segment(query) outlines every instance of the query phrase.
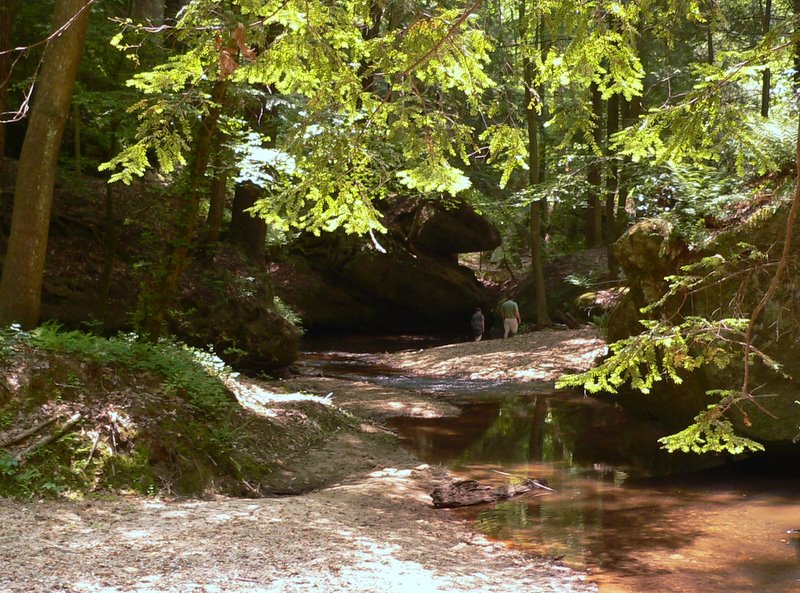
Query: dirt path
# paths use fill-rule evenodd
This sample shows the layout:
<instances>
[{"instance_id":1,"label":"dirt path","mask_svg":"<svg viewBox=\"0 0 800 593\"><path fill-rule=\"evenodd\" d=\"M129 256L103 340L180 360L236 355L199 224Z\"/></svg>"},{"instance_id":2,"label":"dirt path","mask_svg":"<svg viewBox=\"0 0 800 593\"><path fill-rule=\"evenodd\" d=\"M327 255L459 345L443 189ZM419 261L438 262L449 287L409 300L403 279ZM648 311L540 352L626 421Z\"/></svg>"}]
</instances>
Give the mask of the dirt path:
<instances>
[{"instance_id":1,"label":"dirt path","mask_svg":"<svg viewBox=\"0 0 800 593\"><path fill-rule=\"evenodd\" d=\"M18 502L0 499L0 593L201 593L309 593L435 593L587 593L596 589L583 575L556 564L532 559L473 533L453 512L432 509L429 492L446 477L442 469L423 466L396 447L365 451L352 433L343 433L309 456L320 472L349 456L343 465L352 464L354 455L373 470L352 475L332 487L300 496L263 499L162 500L130 497L85 501ZM449 374L457 366L461 374L525 380L551 380L558 364L570 369L584 368L602 345L591 331L538 333L509 340L458 345L421 352L382 356L383 362L432 374ZM434 402L419 394L321 378L303 378L283 384L283 389L323 388L316 393L330 396L336 406L377 419L397 414L430 415L454 413L446 403Z\"/></svg>"}]
</instances>

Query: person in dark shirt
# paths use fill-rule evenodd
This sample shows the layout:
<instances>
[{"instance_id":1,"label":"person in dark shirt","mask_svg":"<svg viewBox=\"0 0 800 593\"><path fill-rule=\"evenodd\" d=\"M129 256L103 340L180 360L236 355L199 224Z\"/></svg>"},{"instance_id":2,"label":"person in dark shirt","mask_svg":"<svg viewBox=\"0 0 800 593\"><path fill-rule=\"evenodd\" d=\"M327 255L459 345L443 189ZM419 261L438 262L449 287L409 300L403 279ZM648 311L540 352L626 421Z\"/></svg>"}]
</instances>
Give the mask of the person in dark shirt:
<instances>
[{"instance_id":1,"label":"person in dark shirt","mask_svg":"<svg viewBox=\"0 0 800 593\"><path fill-rule=\"evenodd\" d=\"M471 326L475 342L480 341L484 332L485 326L485 321L480 307L477 307L474 314L471 318Z\"/></svg>"}]
</instances>

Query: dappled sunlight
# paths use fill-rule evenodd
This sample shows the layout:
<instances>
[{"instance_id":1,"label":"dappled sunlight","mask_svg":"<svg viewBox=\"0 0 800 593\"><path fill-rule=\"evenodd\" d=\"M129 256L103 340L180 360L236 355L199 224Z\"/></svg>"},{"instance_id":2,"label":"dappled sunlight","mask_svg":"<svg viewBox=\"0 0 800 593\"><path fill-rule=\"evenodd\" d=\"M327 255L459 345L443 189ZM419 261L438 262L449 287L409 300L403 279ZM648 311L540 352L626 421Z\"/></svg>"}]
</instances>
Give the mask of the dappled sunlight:
<instances>
[{"instance_id":1,"label":"dappled sunlight","mask_svg":"<svg viewBox=\"0 0 800 593\"><path fill-rule=\"evenodd\" d=\"M499 339L448 345L424 350L385 354L381 358L381 362L420 376L451 377L468 378L472 380L513 381L527 382L540 381L552 382L566 372L584 371L591 367L596 359L605 353L606 345L595 329L575 330L547 330L518 335L506 340Z\"/></svg>"},{"instance_id":2,"label":"dappled sunlight","mask_svg":"<svg viewBox=\"0 0 800 593\"><path fill-rule=\"evenodd\" d=\"M0 500L5 528L0 533L0 556L4 561L0 591L6 582L27 583L25 591L89 593L180 593L220 591L226 593L326 593L335 592L392 593L422 592L494 593L586 591L582 588L562 588L565 576L526 561L517 563L513 554L472 534L432 508L429 492L436 469L425 465L414 467L383 465L358 480L303 496L261 499L170 500L131 498L105 501L22 503ZM30 552L13 560L3 553L10 538Z\"/></svg>"},{"instance_id":3,"label":"dappled sunlight","mask_svg":"<svg viewBox=\"0 0 800 593\"><path fill-rule=\"evenodd\" d=\"M325 397L301 392L287 393L275 392L253 381L238 377L228 377L225 381L226 385L234 394L242 406L258 414L270 417L276 416L275 406L295 402L313 402L324 405L331 405L330 393Z\"/></svg>"},{"instance_id":4,"label":"dappled sunlight","mask_svg":"<svg viewBox=\"0 0 800 593\"><path fill-rule=\"evenodd\" d=\"M129 531L125 531L120 534L125 538L137 540L136 539L148 538L152 535L150 531L146 530L133 530Z\"/></svg>"}]
</instances>

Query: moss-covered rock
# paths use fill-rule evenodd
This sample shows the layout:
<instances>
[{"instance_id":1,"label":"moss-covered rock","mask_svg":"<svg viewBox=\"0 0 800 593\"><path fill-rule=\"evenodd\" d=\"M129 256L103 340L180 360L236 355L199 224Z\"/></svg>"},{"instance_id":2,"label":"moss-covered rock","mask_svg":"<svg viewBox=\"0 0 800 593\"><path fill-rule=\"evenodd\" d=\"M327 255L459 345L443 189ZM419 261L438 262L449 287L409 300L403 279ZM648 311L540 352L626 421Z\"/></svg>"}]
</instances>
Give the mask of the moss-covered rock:
<instances>
[{"instance_id":1,"label":"moss-covered rock","mask_svg":"<svg viewBox=\"0 0 800 593\"><path fill-rule=\"evenodd\" d=\"M252 265L236 248L221 246L210 259L194 261L184 276L178 309L170 315L170 329L178 338L198 347L212 346L222 359L236 368L263 371L271 371L287 367L297 359L300 339L300 332L297 327L276 312L273 293L265 269Z\"/></svg>"},{"instance_id":2,"label":"moss-covered rock","mask_svg":"<svg viewBox=\"0 0 800 593\"><path fill-rule=\"evenodd\" d=\"M658 315L677 324L688 315L719 319L730 317L749 318L769 283L780 255L788 205L777 202L759 208L717 234L703 249L691 250L665 221L645 221L634 226L615 246L630 291L609 317L608 341L615 341L639 333L642 329L639 319ZM781 365L777 372L757 356L751 357L748 370L752 398L742 400L726 411L738 433L760 442L774 445L791 445L800 433L800 407L797 403L797 381L800 376L800 308L796 296L800 291L798 252L799 242L793 246L788 272L760 317L753 338L753 346ZM656 419L677 430L689 424L696 415L718 400L708 390L741 390L744 370L742 336L733 335L730 346L734 352L733 363L721 369L709 364L684 376L680 386L666 380L657 384L650 394L622 393L622 404L644 417ZM719 274L702 289L670 298L654 313L642 314L641 308L662 298L667 288L665 277L682 272L680 267L712 256L724 263Z\"/></svg>"}]
</instances>

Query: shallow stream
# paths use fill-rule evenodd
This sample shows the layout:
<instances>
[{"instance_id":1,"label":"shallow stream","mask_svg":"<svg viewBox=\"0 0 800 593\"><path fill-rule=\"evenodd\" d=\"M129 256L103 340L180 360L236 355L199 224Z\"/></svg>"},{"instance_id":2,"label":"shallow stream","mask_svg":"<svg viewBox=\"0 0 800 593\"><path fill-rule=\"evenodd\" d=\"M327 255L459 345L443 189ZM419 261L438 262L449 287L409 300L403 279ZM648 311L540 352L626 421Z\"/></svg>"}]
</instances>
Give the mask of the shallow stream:
<instances>
[{"instance_id":1,"label":"shallow stream","mask_svg":"<svg viewBox=\"0 0 800 593\"><path fill-rule=\"evenodd\" d=\"M331 353L310 356L311 364L325 367L327 372L427 391L463 405L461 416L435 419L397 418L390 422L408 448L426 463L447 465L456 475L499 485L519 475L544 479L555 492L536 491L502 503L446 511L473 522L479 531L536 556L561 559L566 564L589 571L603 593L800 593L800 537L787 531L800 528L800 477L795 461L753 459L744 464L721 463L725 460L659 452L653 427L633 423L610 403L604 403L575 394L542 390L529 386L420 380L394 375L368 365L356 354Z\"/></svg>"}]
</instances>

